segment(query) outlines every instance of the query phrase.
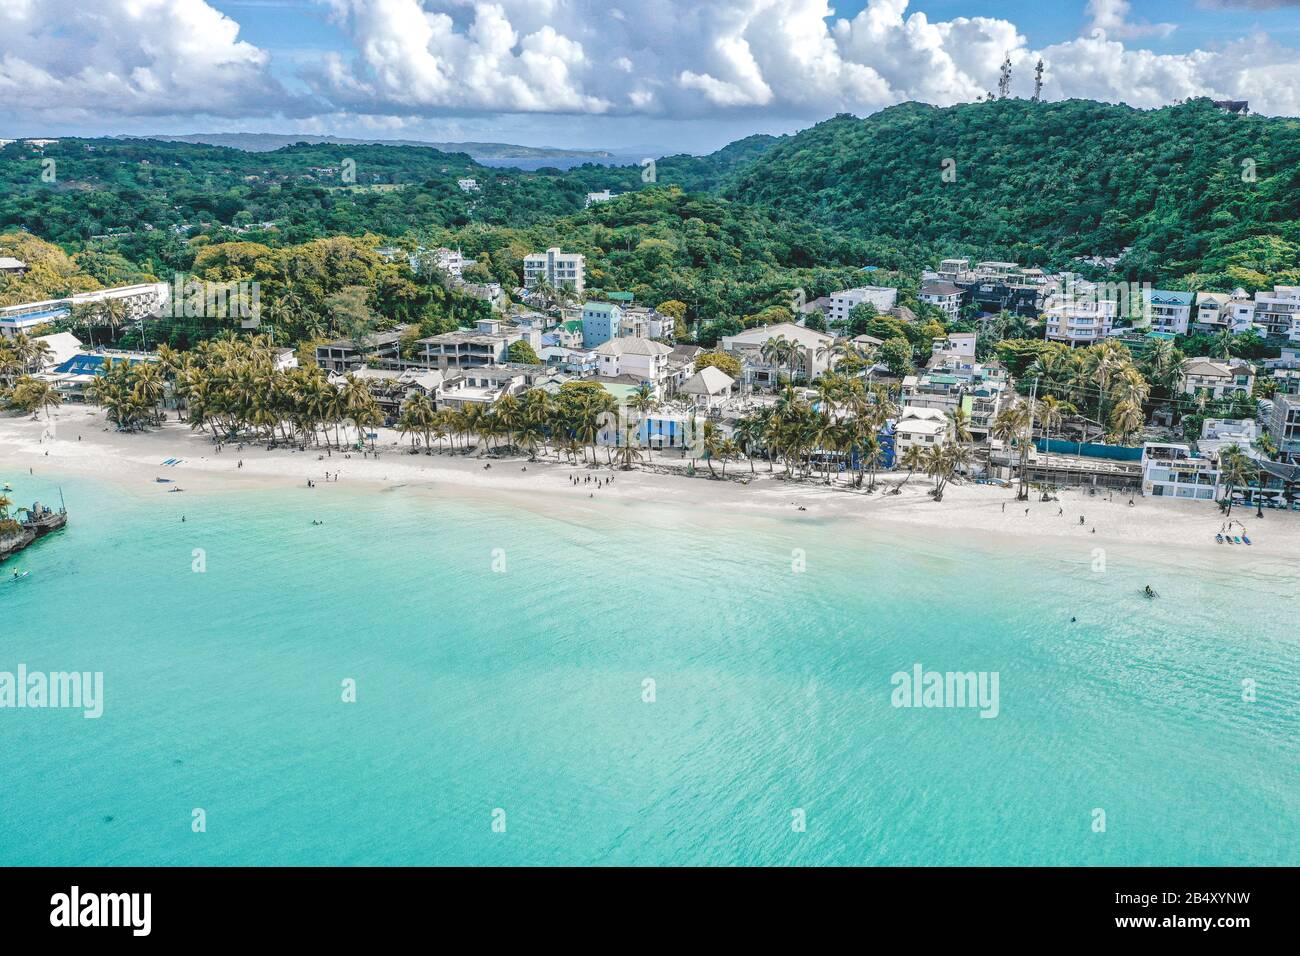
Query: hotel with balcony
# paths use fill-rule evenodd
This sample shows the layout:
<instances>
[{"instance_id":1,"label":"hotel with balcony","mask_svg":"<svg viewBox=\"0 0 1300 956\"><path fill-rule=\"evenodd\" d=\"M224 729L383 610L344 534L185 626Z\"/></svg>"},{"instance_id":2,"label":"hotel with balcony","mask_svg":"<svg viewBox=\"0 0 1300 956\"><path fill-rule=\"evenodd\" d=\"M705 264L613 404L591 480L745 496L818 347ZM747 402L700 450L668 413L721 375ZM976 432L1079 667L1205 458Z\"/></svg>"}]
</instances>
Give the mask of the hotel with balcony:
<instances>
[{"instance_id":1,"label":"hotel with balcony","mask_svg":"<svg viewBox=\"0 0 1300 956\"><path fill-rule=\"evenodd\" d=\"M553 247L543 252L530 254L524 258L524 281L526 289L532 289L538 282L545 280L554 288L567 287L577 294L582 294L585 287L585 258L581 254L565 253L558 247Z\"/></svg>"}]
</instances>

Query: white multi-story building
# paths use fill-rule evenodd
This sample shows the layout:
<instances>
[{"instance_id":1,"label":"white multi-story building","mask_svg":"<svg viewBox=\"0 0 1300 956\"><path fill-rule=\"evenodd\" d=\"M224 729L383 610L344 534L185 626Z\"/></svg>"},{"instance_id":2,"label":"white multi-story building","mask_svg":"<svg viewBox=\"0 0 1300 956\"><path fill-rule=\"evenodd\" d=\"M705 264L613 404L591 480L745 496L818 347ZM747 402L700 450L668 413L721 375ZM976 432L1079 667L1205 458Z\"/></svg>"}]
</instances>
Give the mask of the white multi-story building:
<instances>
[{"instance_id":1,"label":"white multi-story building","mask_svg":"<svg viewBox=\"0 0 1300 956\"><path fill-rule=\"evenodd\" d=\"M1191 396L1204 395L1212 399L1220 399L1234 395L1249 396L1252 392L1255 380L1255 370L1251 364L1237 359L1219 360L1208 357L1194 357L1185 362L1180 383L1180 392Z\"/></svg>"},{"instance_id":2,"label":"white multi-story building","mask_svg":"<svg viewBox=\"0 0 1300 956\"><path fill-rule=\"evenodd\" d=\"M950 438L950 420L944 411L936 408L909 406L904 406L894 427L896 461L909 448L915 446L925 449L944 444Z\"/></svg>"},{"instance_id":3,"label":"white multi-story building","mask_svg":"<svg viewBox=\"0 0 1300 956\"><path fill-rule=\"evenodd\" d=\"M455 279L462 279L464 267L474 264L472 260L466 260L459 249L454 250L444 247L440 247L433 251L433 259L435 266L445 272Z\"/></svg>"},{"instance_id":4,"label":"white multi-story building","mask_svg":"<svg viewBox=\"0 0 1300 956\"><path fill-rule=\"evenodd\" d=\"M1143 305L1150 319L1150 326L1152 331L1184 335L1188 333L1194 297L1194 293L1160 290L1143 290Z\"/></svg>"},{"instance_id":5,"label":"white multi-story building","mask_svg":"<svg viewBox=\"0 0 1300 956\"><path fill-rule=\"evenodd\" d=\"M460 178L457 182L459 188L464 192L476 192L480 190L480 186L474 178Z\"/></svg>"},{"instance_id":6,"label":"white multi-story building","mask_svg":"<svg viewBox=\"0 0 1300 956\"><path fill-rule=\"evenodd\" d=\"M976 354L978 335L973 332L952 332L943 337L935 339L932 344L932 355L947 353L969 358L974 358Z\"/></svg>"},{"instance_id":7,"label":"white multi-story building","mask_svg":"<svg viewBox=\"0 0 1300 956\"><path fill-rule=\"evenodd\" d=\"M585 206L589 206L596 203L609 201L617 195L612 193L609 189L596 192L590 192L586 194Z\"/></svg>"},{"instance_id":8,"label":"white multi-story building","mask_svg":"<svg viewBox=\"0 0 1300 956\"><path fill-rule=\"evenodd\" d=\"M122 315L117 317L125 324L140 321L143 317L161 314L170 299L170 286L166 283L148 283L75 294L64 298L0 307L0 333L9 338L20 332L26 333L44 324L68 318L74 307L114 301L122 303Z\"/></svg>"},{"instance_id":9,"label":"white multi-story building","mask_svg":"<svg viewBox=\"0 0 1300 956\"><path fill-rule=\"evenodd\" d=\"M1273 410L1268 422L1269 433L1280 454L1290 461L1300 459L1300 396L1281 394L1275 394L1273 398Z\"/></svg>"},{"instance_id":10,"label":"white multi-story building","mask_svg":"<svg viewBox=\"0 0 1300 956\"><path fill-rule=\"evenodd\" d=\"M1142 450L1142 492L1144 496L1201 500L1214 500L1217 496L1220 477L1220 471L1217 459L1199 455L1186 444L1146 442Z\"/></svg>"},{"instance_id":11,"label":"white multi-story building","mask_svg":"<svg viewBox=\"0 0 1300 956\"><path fill-rule=\"evenodd\" d=\"M878 313L886 313L895 306L897 299L897 290L893 288L872 286L862 286L834 293L830 296L826 314L827 321L833 323L847 322L852 309L864 303L871 303Z\"/></svg>"},{"instance_id":12,"label":"white multi-story building","mask_svg":"<svg viewBox=\"0 0 1300 956\"><path fill-rule=\"evenodd\" d=\"M829 350L834 340L833 336L787 322L774 325L752 328L733 336L725 336L720 340L719 347L742 361L744 381L750 385L775 385L779 376L793 373L810 381L829 369L834 359ZM795 344L796 350L792 370L790 361L763 355L764 349L768 341L782 338Z\"/></svg>"},{"instance_id":13,"label":"white multi-story building","mask_svg":"<svg viewBox=\"0 0 1300 956\"><path fill-rule=\"evenodd\" d=\"M524 258L524 280L526 289L531 289L544 278L553 288L568 287L578 294L583 293L585 286L585 259L583 255L574 253L564 253L559 247L552 247L544 252L530 254Z\"/></svg>"},{"instance_id":14,"label":"white multi-story building","mask_svg":"<svg viewBox=\"0 0 1300 956\"><path fill-rule=\"evenodd\" d=\"M1253 323L1262 335L1294 341L1300 341L1300 286L1276 286L1272 292L1255 292Z\"/></svg>"},{"instance_id":15,"label":"white multi-story building","mask_svg":"<svg viewBox=\"0 0 1300 956\"><path fill-rule=\"evenodd\" d=\"M956 319L960 313L964 292L961 288L949 281L936 280L925 282L921 285L918 295L919 301L933 306L941 310L951 319Z\"/></svg>"},{"instance_id":16,"label":"white multi-story building","mask_svg":"<svg viewBox=\"0 0 1300 956\"><path fill-rule=\"evenodd\" d=\"M595 349L598 362L598 375L603 379L625 379L627 384L648 383L653 386L657 398L666 397L671 347L649 339L638 337L617 337L604 342Z\"/></svg>"},{"instance_id":17,"label":"white multi-story building","mask_svg":"<svg viewBox=\"0 0 1300 956\"><path fill-rule=\"evenodd\" d=\"M1065 342L1072 347L1091 345L1104 340L1112 331L1118 310L1118 303L1110 299L1084 295L1080 296L1053 296L1048 299L1048 305L1043 314L1047 340Z\"/></svg>"}]
</instances>

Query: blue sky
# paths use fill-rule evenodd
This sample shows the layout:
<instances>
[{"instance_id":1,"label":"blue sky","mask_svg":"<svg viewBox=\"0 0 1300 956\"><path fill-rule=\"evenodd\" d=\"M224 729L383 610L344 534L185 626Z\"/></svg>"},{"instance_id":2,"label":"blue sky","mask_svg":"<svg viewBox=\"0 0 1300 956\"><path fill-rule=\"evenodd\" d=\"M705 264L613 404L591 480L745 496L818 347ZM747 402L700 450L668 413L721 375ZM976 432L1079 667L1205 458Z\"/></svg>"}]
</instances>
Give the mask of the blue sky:
<instances>
[{"instance_id":1,"label":"blue sky","mask_svg":"<svg viewBox=\"0 0 1300 956\"><path fill-rule=\"evenodd\" d=\"M820 0L156 0L43 0L0 6L0 88L11 115L0 114L0 136L250 130L414 139L476 139L647 152L706 151L753 132L790 132L844 110L862 115L910 98L943 105L969 101L994 86L1003 56L1013 57L1013 94L1029 95L1033 65L1041 56L1047 64L1046 98L1087 97L1151 108L1196 95L1249 99L1259 112L1300 114L1300 0L857 0L837 5Z\"/></svg>"}]
</instances>

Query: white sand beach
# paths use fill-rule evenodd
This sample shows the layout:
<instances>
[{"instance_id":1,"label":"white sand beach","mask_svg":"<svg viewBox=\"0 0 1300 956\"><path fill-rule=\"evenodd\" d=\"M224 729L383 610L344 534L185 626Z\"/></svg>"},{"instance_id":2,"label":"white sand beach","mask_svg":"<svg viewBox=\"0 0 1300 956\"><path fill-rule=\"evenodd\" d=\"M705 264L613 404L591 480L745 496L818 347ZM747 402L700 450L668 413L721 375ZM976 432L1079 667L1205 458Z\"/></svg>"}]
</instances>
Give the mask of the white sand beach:
<instances>
[{"instance_id":1,"label":"white sand beach","mask_svg":"<svg viewBox=\"0 0 1300 956\"><path fill-rule=\"evenodd\" d=\"M310 478L322 490L335 487L414 485L452 488L465 493L527 496L531 500L589 504L630 500L706 509L716 515L747 512L772 516L853 517L884 526L922 526L944 535L960 533L1094 545L1108 543L1159 547L1163 553L1193 549L1228 551L1213 538L1225 520L1214 503L1131 498L1126 494L1064 490L1058 502L1016 502L1013 490L966 483L949 485L941 503L930 498L931 481L920 473L905 481L906 472L882 474L875 494L827 486L815 478L801 482L784 481L780 464L772 474L761 461L752 477L748 462L730 462L726 475L750 481L711 480L702 462L694 478L640 469L622 471L605 463L605 449L597 450L599 465L576 465L551 457L536 461L444 452L412 454L395 430L379 429L378 458L308 447L307 452L254 445L226 445L219 453L210 436L173 419L145 433L119 433L106 423L102 409L70 405L52 410L49 418L0 413L0 477L11 482L23 474L73 474L117 482L136 493L159 493L154 477L166 477L189 492L222 492L266 486L305 488ZM1258 520L1251 509L1236 509L1232 517L1246 524L1253 542L1251 552L1283 560L1300 559L1300 514L1273 512ZM650 464L684 466L678 452L655 453ZM182 459L179 465L163 466L168 459ZM902 482L901 494L886 493ZM597 488L595 479L614 479ZM326 472L338 479L325 485Z\"/></svg>"}]
</instances>

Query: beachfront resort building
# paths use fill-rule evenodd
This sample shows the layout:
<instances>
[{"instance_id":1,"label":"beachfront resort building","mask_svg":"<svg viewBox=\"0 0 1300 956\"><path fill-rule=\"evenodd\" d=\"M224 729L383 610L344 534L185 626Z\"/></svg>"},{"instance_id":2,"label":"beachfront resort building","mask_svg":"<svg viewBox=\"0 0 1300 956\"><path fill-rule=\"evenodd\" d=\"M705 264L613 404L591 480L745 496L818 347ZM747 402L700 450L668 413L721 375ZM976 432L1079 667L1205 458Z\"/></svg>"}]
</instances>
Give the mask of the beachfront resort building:
<instances>
[{"instance_id":1,"label":"beachfront resort building","mask_svg":"<svg viewBox=\"0 0 1300 956\"><path fill-rule=\"evenodd\" d=\"M906 405L901 409L899 418L894 425L895 456L900 457L911 447L915 446L925 449L943 445L949 438L951 433L950 421L944 412L936 408Z\"/></svg>"},{"instance_id":2,"label":"beachfront resort building","mask_svg":"<svg viewBox=\"0 0 1300 956\"><path fill-rule=\"evenodd\" d=\"M418 339L416 344L420 347L420 364L445 370L499 364L507 361L510 346L519 341L526 341L536 352L541 346L541 332L534 325L526 323L504 323L498 319L484 319L478 321L473 329L458 330Z\"/></svg>"},{"instance_id":3,"label":"beachfront resort building","mask_svg":"<svg viewBox=\"0 0 1300 956\"><path fill-rule=\"evenodd\" d=\"M486 409L507 394L519 395L528 388L528 373L523 369L511 366L490 365L465 368L445 377L438 393L437 409L461 410L470 405L477 405Z\"/></svg>"},{"instance_id":4,"label":"beachfront resort building","mask_svg":"<svg viewBox=\"0 0 1300 956\"><path fill-rule=\"evenodd\" d=\"M1213 500L1217 498L1221 474L1217 458L1201 455L1186 444L1176 443L1148 442L1143 445L1142 460L1142 492L1144 496L1201 500Z\"/></svg>"},{"instance_id":5,"label":"beachfront resort building","mask_svg":"<svg viewBox=\"0 0 1300 956\"><path fill-rule=\"evenodd\" d=\"M880 313L886 313L893 308L897 300L897 290L893 288L874 286L861 286L834 293L829 297L825 312L828 323L846 323L852 310L862 304L869 303Z\"/></svg>"},{"instance_id":6,"label":"beachfront resort building","mask_svg":"<svg viewBox=\"0 0 1300 956\"><path fill-rule=\"evenodd\" d=\"M444 378L442 371L427 369L411 369L403 370L362 367L345 373L330 374L329 382L340 389L345 385L348 375L365 383L384 417L385 427L391 427L400 415L402 405L415 395L421 395L435 403Z\"/></svg>"},{"instance_id":7,"label":"beachfront resort building","mask_svg":"<svg viewBox=\"0 0 1300 956\"><path fill-rule=\"evenodd\" d=\"M544 252L528 254L524 259L524 281L525 289L531 289L543 280L553 288L570 288L575 294L582 295L585 287L585 259L583 255L574 253L564 253L559 247L551 247Z\"/></svg>"},{"instance_id":8,"label":"beachfront resort building","mask_svg":"<svg viewBox=\"0 0 1300 956\"><path fill-rule=\"evenodd\" d=\"M768 342L783 339L794 344L796 349L793 361L794 377L812 380L831 368L834 359L830 349L835 339L830 335L790 323L780 323L775 325L753 328L731 336L724 336L719 342L719 348L742 361L742 381L749 386L776 386L781 375L789 375L792 370L790 360L771 354L763 354Z\"/></svg>"},{"instance_id":9,"label":"beachfront resort building","mask_svg":"<svg viewBox=\"0 0 1300 956\"><path fill-rule=\"evenodd\" d=\"M170 298L170 288L167 283L146 283L75 294L67 297L0 307L0 334L11 338L19 332L27 334L46 324L68 319L76 308L96 306L103 307L105 316L103 320L107 323L110 309L116 308L120 312L112 318L121 324L129 324L163 312Z\"/></svg>"},{"instance_id":10,"label":"beachfront resort building","mask_svg":"<svg viewBox=\"0 0 1300 956\"><path fill-rule=\"evenodd\" d=\"M671 347L652 340L638 337L620 337L608 340L594 350L599 362L598 374L600 379L634 385L647 384L652 386L656 398L665 398L671 391L669 380L669 357L672 351Z\"/></svg>"},{"instance_id":11,"label":"beachfront resort building","mask_svg":"<svg viewBox=\"0 0 1300 956\"><path fill-rule=\"evenodd\" d=\"M964 411L972 438L977 441L987 439L998 413L1007 401L1011 389L1009 375L996 363L982 364L970 356L955 352L935 352L926 370L917 374L906 376L902 383L901 400L905 406L936 409L948 414L955 414L958 408Z\"/></svg>"},{"instance_id":12,"label":"beachfront resort building","mask_svg":"<svg viewBox=\"0 0 1300 956\"><path fill-rule=\"evenodd\" d=\"M318 345L315 354L316 365L329 372L342 373L373 363L397 362L400 358L401 330L372 334L361 340L342 339Z\"/></svg>"},{"instance_id":13,"label":"beachfront resort building","mask_svg":"<svg viewBox=\"0 0 1300 956\"><path fill-rule=\"evenodd\" d=\"M1187 360L1184 365L1179 390L1188 395L1219 399L1236 395L1245 397L1250 395L1255 381L1255 370L1251 364L1238 359L1219 360L1208 357L1195 357Z\"/></svg>"},{"instance_id":14,"label":"beachfront resort building","mask_svg":"<svg viewBox=\"0 0 1300 956\"><path fill-rule=\"evenodd\" d=\"M98 350L94 352L81 352L42 372L36 373L32 378L49 383L66 403L85 403L91 397L89 393L90 386L103 371L106 362L123 363L130 365L159 361L157 354L133 350Z\"/></svg>"},{"instance_id":15,"label":"beachfront resort building","mask_svg":"<svg viewBox=\"0 0 1300 956\"><path fill-rule=\"evenodd\" d=\"M1275 394L1273 398L1273 407L1268 422L1268 429L1270 437L1276 446L1280 455L1289 461L1300 461L1300 396L1293 395Z\"/></svg>"}]
</instances>

